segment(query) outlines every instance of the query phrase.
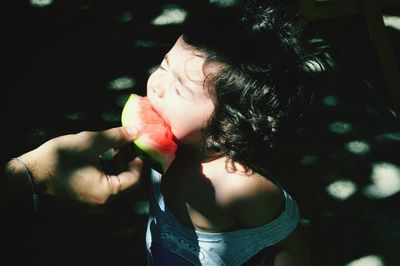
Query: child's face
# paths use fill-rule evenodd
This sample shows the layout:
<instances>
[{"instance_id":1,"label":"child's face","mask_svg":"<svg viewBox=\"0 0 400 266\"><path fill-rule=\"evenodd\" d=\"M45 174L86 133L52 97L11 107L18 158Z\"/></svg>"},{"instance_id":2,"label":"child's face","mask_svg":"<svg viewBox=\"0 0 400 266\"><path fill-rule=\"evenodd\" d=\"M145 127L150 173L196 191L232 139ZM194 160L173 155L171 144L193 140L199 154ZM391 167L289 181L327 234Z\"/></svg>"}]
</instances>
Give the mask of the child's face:
<instances>
[{"instance_id":1,"label":"child's face","mask_svg":"<svg viewBox=\"0 0 400 266\"><path fill-rule=\"evenodd\" d=\"M170 126L179 143L197 144L201 144L201 130L205 127L215 108L207 89L203 87L205 76L203 72L204 55L194 48L190 46L180 37L172 48L167 54L162 62L160 67L149 77L147 84L147 95L154 108L165 120Z\"/></svg>"}]
</instances>

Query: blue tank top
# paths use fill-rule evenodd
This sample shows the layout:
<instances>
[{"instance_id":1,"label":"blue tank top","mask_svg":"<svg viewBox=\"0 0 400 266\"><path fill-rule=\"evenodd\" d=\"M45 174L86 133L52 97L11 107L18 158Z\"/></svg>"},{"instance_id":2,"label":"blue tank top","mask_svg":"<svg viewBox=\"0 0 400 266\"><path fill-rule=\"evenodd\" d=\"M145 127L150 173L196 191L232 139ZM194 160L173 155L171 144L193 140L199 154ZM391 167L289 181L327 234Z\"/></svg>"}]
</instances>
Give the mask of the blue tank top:
<instances>
[{"instance_id":1,"label":"blue tank top","mask_svg":"<svg viewBox=\"0 0 400 266\"><path fill-rule=\"evenodd\" d=\"M150 265L172 265L176 266L191 265L210 265L221 266L225 265L234 266L243 264L259 252L266 248L275 244L286 238L297 226L300 220L299 211L296 202L287 192L283 190L285 202L283 211L278 217L264 225L253 228L217 233L204 232L191 229L179 222L165 204L164 200L160 187L161 175L157 172L153 170L151 174L151 180L153 191L150 206L146 237L146 244L148 263Z\"/></svg>"}]
</instances>

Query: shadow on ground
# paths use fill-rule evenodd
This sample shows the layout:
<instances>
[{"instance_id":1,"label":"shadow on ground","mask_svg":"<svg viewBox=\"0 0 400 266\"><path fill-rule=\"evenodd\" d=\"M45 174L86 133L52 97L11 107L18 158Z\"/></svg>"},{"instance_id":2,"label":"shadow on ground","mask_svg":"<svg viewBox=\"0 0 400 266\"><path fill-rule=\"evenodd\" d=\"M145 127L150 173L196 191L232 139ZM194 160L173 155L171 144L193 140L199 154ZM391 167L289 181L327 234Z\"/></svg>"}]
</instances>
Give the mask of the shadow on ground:
<instances>
[{"instance_id":1,"label":"shadow on ground","mask_svg":"<svg viewBox=\"0 0 400 266\"><path fill-rule=\"evenodd\" d=\"M291 149L288 161L275 170L281 181L296 198L309 228L312 251L312 265L325 266L348 265L356 260L370 258L373 264L356 264L361 265L400 265L400 257L396 248L400 240L400 216L398 212L400 181L400 160L398 154L400 139L398 124L382 76L380 64L369 38L367 29L361 15L306 24L304 36L311 46L320 48L319 56L330 65L323 77L317 99L320 105L315 117L315 126L302 142ZM160 60L179 34L179 24L154 25L154 18L169 10L188 10L206 2L199 1L124 1L37 1L45 6L35 6L33 0L22 3L11 2L2 12L8 26L3 35L3 49L6 72L3 80L2 101L3 140L2 160L18 155L57 135L87 130L99 130L119 125L119 117L122 105L131 91L143 95L149 72ZM104 214L83 215L44 198L41 212L35 216L11 205L2 239L6 248L1 265L144 265L144 229L146 218L142 208L130 204L133 199L145 205L148 191L137 191L131 197L114 202ZM388 28L394 48L399 46L399 30ZM397 10L386 10L393 15L400 15Z\"/></svg>"}]
</instances>

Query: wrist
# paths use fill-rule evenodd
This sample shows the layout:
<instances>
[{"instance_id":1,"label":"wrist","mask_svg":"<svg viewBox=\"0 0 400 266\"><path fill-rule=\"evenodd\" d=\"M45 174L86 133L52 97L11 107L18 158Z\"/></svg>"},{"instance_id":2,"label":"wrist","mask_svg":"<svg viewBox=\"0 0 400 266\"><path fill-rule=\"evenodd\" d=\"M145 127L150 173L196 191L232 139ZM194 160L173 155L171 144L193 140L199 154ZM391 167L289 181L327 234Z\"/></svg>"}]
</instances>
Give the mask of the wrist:
<instances>
[{"instance_id":1,"label":"wrist","mask_svg":"<svg viewBox=\"0 0 400 266\"><path fill-rule=\"evenodd\" d=\"M6 166L6 174L7 174L17 182L21 182L21 184L25 191L26 190L30 187L30 189L32 197L33 208L35 212L38 210L38 200L39 200L37 184L36 184L33 176L29 168L25 162L20 157L16 157L11 160ZM23 181L24 184L22 184Z\"/></svg>"},{"instance_id":2,"label":"wrist","mask_svg":"<svg viewBox=\"0 0 400 266\"><path fill-rule=\"evenodd\" d=\"M17 157L26 165L21 168L24 169L28 168L32 178L32 180L37 186L41 186L42 183L45 183L46 178L47 179L46 175L42 173L43 171L40 166L40 160L42 159L38 159L39 157L35 153L36 149Z\"/></svg>"}]
</instances>

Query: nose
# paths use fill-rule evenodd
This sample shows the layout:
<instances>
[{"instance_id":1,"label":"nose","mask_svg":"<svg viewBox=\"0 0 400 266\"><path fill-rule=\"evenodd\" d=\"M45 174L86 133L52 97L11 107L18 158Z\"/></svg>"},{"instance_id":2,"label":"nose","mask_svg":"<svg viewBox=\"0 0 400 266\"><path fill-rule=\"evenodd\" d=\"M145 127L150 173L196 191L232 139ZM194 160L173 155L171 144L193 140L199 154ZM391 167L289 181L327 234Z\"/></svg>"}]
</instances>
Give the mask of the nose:
<instances>
[{"instance_id":1,"label":"nose","mask_svg":"<svg viewBox=\"0 0 400 266\"><path fill-rule=\"evenodd\" d=\"M157 85L152 88L153 93L155 93L158 97L162 98L164 95L164 91L165 91L162 85Z\"/></svg>"},{"instance_id":2,"label":"nose","mask_svg":"<svg viewBox=\"0 0 400 266\"><path fill-rule=\"evenodd\" d=\"M152 93L160 98L164 97L166 93L166 91L171 81L168 74L163 71L157 70L151 74L148 80L147 86L151 93Z\"/></svg>"}]
</instances>

